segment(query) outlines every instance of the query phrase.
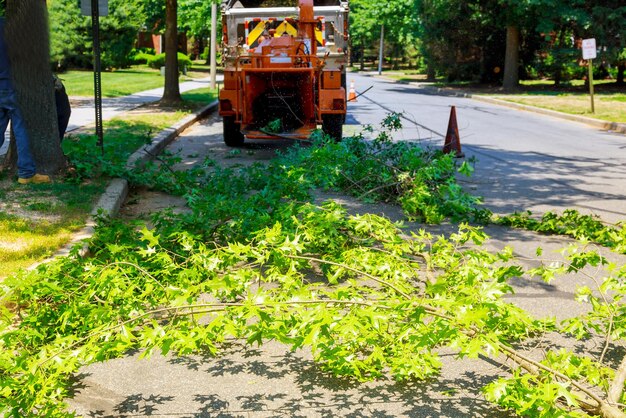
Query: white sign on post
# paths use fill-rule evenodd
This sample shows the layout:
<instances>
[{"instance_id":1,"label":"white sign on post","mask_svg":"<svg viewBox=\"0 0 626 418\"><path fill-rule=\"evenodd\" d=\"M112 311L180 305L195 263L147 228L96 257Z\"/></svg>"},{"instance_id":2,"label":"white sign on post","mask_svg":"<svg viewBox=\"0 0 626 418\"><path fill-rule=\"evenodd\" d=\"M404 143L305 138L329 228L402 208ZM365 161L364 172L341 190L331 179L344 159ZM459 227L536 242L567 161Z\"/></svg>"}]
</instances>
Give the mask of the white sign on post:
<instances>
[{"instance_id":1,"label":"white sign on post","mask_svg":"<svg viewBox=\"0 0 626 418\"><path fill-rule=\"evenodd\" d=\"M92 16L92 0L81 0L81 11L82 15L87 16ZM99 16L108 16L108 0L98 0L98 10Z\"/></svg>"},{"instance_id":2,"label":"white sign on post","mask_svg":"<svg viewBox=\"0 0 626 418\"><path fill-rule=\"evenodd\" d=\"M592 38L588 39L583 39L582 42L582 49L583 59L587 60L594 59L595 59L597 54L596 49L596 42L595 38Z\"/></svg>"}]
</instances>

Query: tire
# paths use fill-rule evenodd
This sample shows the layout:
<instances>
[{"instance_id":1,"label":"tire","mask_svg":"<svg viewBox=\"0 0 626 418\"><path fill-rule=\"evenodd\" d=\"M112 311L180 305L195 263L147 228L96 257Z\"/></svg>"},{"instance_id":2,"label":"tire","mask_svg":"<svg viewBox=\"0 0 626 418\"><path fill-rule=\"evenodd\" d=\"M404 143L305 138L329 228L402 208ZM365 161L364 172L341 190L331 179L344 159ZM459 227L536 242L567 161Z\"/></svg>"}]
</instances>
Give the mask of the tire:
<instances>
[{"instance_id":1,"label":"tire","mask_svg":"<svg viewBox=\"0 0 626 418\"><path fill-rule=\"evenodd\" d=\"M322 115L322 129L324 133L332 138L337 142L340 142L342 139L343 115L339 114L332 114L328 115Z\"/></svg>"},{"instance_id":2,"label":"tire","mask_svg":"<svg viewBox=\"0 0 626 418\"><path fill-rule=\"evenodd\" d=\"M223 116L223 132L224 142L227 146L231 147L235 147L243 145L244 141L244 135L240 131L240 124L236 123L234 116Z\"/></svg>"}]
</instances>

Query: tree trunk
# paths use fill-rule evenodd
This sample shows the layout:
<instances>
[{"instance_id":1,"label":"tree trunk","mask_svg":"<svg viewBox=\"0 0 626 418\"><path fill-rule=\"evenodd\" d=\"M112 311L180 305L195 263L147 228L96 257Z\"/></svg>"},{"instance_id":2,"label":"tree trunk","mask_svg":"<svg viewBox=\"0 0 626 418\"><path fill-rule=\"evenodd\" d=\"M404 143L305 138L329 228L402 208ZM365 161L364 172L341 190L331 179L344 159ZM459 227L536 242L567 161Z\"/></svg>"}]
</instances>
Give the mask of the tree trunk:
<instances>
[{"instance_id":1,"label":"tree trunk","mask_svg":"<svg viewBox=\"0 0 626 418\"><path fill-rule=\"evenodd\" d=\"M625 83L624 78L624 74L626 70L626 63L619 63L618 66L617 77L616 81L617 85L623 86Z\"/></svg>"},{"instance_id":2,"label":"tree trunk","mask_svg":"<svg viewBox=\"0 0 626 418\"><path fill-rule=\"evenodd\" d=\"M164 105L174 105L182 100L180 93L179 82L179 74L177 58L178 47L177 24L177 0L166 0L166 29L164 38L165 46L165 78L164 93L160 102Z\"/></svg>"},{"instance_id":3,"label":"tree trunk","mask_svg":"<svg viewBox=\"0 0 626 418\"><path fill-rule=\"evenodd\" d=\"M393 57L392 56L393 64L392 68L395 70L399 70L400 66L399 62L401 58L399 49L397 45L395 45L392 51Z\"/></svg>"},{"instance_id":4,"label":"tree trunk","mask_svg":"<svg viewBox=\"0 0 626 418\"><path fill-rule=\"evenodd\" d=\"M554 56L554 63L552 64L554 68L554 86L559 87L563 79L563 69L564 65L560 49L564 46L565 30L561 29L560 28L558 38L558 43L553 44L553 49L552 53ZM558 50L554 51L556 47Z\"/></svg>"},{"instance_id":5,"label":"tree trunk","mask_svg":"<svg viewBox=\"0 0 626 418\"><path fill-rule=\"evenodd\" d=\"M8 0L6 12L7 17L6 36L12 67L12 74L19 105L23 114L29 135L31 151L39 173L55 174L66 167L66 159L60 146L50 59L48 18L46 3L41 0ZM6 162L10 170L15 170L15 148L11 147Z\"/></svg>"},{"instance_id":6,"label":"tree trunk","mask_svg":"<svg viewBox=\"0 0 626 418\"><path fill-rule=\"evenodd\" d=\"M360 67L360 71L364 71L365 52L365 42L363 38L361 40L361 46Z\"/></svg>"},{"instance_id":7,"label":"tree trunk","mask_svg":"<svg viewBox=\"0 0 626 418\"><path fill-rule=\"evenodd\" d=\"M506 45L503 81L503 87L506 89L514 89L518 87L519 81L519 54L520 38L519 27L512 25L507 26Z\"/></svg>"},{"instance_id":8,"label":"tree trunk","mask_svg":"<svg viewBox=\"0 0 626 418\"><path fill-rule=\"evenodd\" d=\"M436 71L434 65L430 62L430 58L426 63L427 80L430 81L434 81L436 78Z\"/></svg>"}]
</instances>

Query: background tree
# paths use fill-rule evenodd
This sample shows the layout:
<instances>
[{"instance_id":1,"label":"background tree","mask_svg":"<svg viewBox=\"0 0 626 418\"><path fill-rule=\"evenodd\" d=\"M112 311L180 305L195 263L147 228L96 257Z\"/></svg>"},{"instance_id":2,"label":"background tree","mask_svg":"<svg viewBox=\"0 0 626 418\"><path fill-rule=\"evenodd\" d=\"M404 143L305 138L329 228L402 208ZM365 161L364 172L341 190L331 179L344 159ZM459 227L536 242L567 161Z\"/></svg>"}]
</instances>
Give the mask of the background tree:
<instances>
[{"instance_id":1,"label":"background tree","mask_svg":"<svg viewBox=\"0 0 626 418\"><path fill-rule=\"evenodd\" d=\"M165 24L165 15L166 3L162 0L142 0L144 5L145 23L147 29L153 33L160 33L164 30Z\"/></svg>"},{"instance_id":2,"label":"background tree","mask_svg":"<svg viewBox=\"0 0 626 418\"><path fill-rule=\"evenodd\" d=\"M80 9L74 0L51 0L49 4L51 34L51 57L57 68L61 69L70 68L91 68L93 62L92 51L91 18L81 14ZM146 0L109 0L109 14L100 18L101 57L103 69L130 67L134 55L133 50L137 37L138 31L144 26L147 19L145 11L146 7Z\"/></svg>"},{"instance_id":3,"label":"background tree","mask_svg":"<svg viewBox=\"0 0 626 418\"><path fill-rule=\"evenodd\" d=\"M496 67L502 68L502 52L504 48L504 33L502 29L495 30L492 24L493 20L488 2L453 0L419 0L418 7L418 18L420 23L422 52L431 72L436 71L447 76L450 81L460 80L489 81L491 76L500 73L492 71Z\"/></svg>"},{"instance_id":4,"label":"background tree","mask_svg":"<svg viewBox=\"0 0 626 418\"><path fill-rule=\"evenodd\" d=\"M53 174L65 168L66 161L59 142L50 59L48 17L45 1L37 0L8 0L6 6L6 38L13 67L12 70L19 103L24 116L30 137L30 146L39 172ZM9 169L14 169L16 158L14 145L12 146L5 162Z\"/></svg>"},{"instance_id":5,"label":"background tree","mask_svg":"<svg viewBox=\"0 0 626 418\"><path fill-rule=\"evenodd\" d=\"M584 76L586 70L581 62L580 39L586 37L595 37L601 50L599 59L605 62L603 70L617 67L617 83L623 83L623 74L626 69L626 24L626 4L621 0L416 0L422 53L432 76L435 70L446 76L449 80L502 81L508 89L516 86L520 76L551 77L557 84Z\"/></svg>"},{"instance_id":6,"label":"background tree","mask_svg":"<svg viewBox=\"0 0 626 418\"><path fill-rule=\"evenodd\" d=\"M540 74L544 73L554 80L555 86L574 78L580 77L585 73L585 69L578 64L581 57L581 52L576 43L576 39L582 36L585 28L590 24L590 17L584 9L585 0L545 0L539 9L538 7L536 30L540 35L542 40L541 50L537 55L537 61L532 65Z\"/></svg>"},{"instance_id":7,"label":"background tree","mask_svg":"<svg viewBox=\"0 0 626 418\"><path fill-rule=\"evenodd\" d=\"M193 36L194 46L194 51L191 52L196 54L196 59L203 54L205 47L208 47L207 39L210 35L211 9L212 1L198 0L178 0L178 13L179 29L185 32L189 36ZM217 33L220 34L219 27ZM218 27L220 20L218 19ZM209 58L207 53L207 60Z\"/></svg>"},{"instance_id":8,"label":"background tree","mask_svg":"<svg viewBox=\"0 0 626 418\"><path fill-rule=\"evenodd\" d=\"M389 57L392 65L397 67L399 61L405 61L416 53L418 38L417 5L416 0L385 0L381 1L371 0L352 0L350 7L350 35L353 61L359 61L362 65L366 55L377 55L379 45L381 26L385 26L385 56Z\"/></svg>"},{"instance_id":9,"label":"background tree","mask_svg":"<svg viewBox=\"0 0 626 418\"><path fill-rule=\"evenodd\" d=\"M48 0L48 6L50 22L51 59L54 66L57 70L63 70L69 67L74 68L91 68L93 62L91 44L91 31L89 18L83 16L80 9L74 1L68 0Z\"/></svg>"},{"instance_id":10,"label":"background tree","mask_svg":"<svg viewBox=\"0 0 626 418\"><path fill-rule=\"evenodd\" d=\"M598 61L605 71L611 66L617 67L616 77L618 85L624 85L624 73L626 70L626 3L622 0L590 0L584 3L587 11L590 16L590 24L587 31L587 36L591 37L595 37L600 50L599 59Z\"/></svg>"},{"instance_id":11,"label":"background tree","mask_svg":"<svg viewBox=\"0 0 626 418\"><path fill-rule=\"evenodd\" d=\"M176 104L182 100L180 93L179 82L178 53L178 0L173 0L143 0L145 8L145 21L147 26L154 33L159 33L165 28L164 40L165 46L165 71L164 92L160 102L162 105L169 106Z\"/></svg>"},{"instance_id":12,"label":"background tree","mask_svg":"<svg viewBox=\"0 0 626 418\"><path fill-rule=\"evenodd\" d=\"M102 63L105 68L123 68L128 67L133 63L134 49L136 42L138 33L145 23L145 2L142 0L109 0L109 16L102 19L100 28L101 34L101 41L103 45L102 52ZM92 26L88 17L89 28Z\"/></svg>"},{"instance_id":13,"label":"background tree","mask_svg":"<svg viewBox=\"0 0 626 418\"><path fill-rule=\"evenodd\" d=\"M499 21L504 23L506 34L506 46L504 58L504 67L502 85L505 89L514 89L519 85L520 61L520 52L522 37L522 31L527 30L534 30L528 20L532 16L534 12L531 1L525 0L499 0L493 11L494 17L494 23Z\"/></svg>"}]
</instances>

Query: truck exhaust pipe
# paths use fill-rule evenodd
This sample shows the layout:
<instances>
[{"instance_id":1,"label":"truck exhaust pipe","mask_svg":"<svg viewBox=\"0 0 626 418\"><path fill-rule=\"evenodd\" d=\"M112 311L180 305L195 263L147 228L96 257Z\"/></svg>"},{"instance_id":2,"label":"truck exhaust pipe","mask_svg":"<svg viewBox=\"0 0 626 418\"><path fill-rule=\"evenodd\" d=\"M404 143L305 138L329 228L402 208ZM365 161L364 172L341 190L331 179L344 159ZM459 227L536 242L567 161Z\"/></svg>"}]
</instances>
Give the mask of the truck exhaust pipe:
<instances>
[{"instance_id":1,"label":"truck exhaust pipe","mask_svg":"<svg viewBox=\"0 0 626 418\"><path fill-rule=\"evenodd\" d=\"M316 55L317 51L317 45L315 41L315 29L317 22L314 17L314 4L313 0L299 0L299 14L298 31L301 38L309 40L308 45L310 50L306 52L310 55Z\"/></svg>"}]
</instances>

